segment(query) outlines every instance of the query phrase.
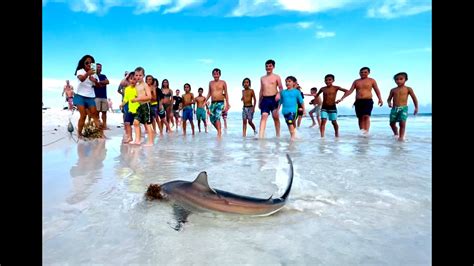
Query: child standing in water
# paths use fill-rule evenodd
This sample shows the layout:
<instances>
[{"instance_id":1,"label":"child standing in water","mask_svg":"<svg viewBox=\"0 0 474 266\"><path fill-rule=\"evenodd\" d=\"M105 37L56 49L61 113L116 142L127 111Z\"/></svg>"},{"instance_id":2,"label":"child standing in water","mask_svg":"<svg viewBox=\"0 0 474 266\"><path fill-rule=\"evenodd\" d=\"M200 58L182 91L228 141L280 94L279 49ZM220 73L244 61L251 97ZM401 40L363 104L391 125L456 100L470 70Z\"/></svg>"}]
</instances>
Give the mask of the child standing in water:
<instances>
[{"instance_id":1,"label":"child standing in water","mask_svg":"<svg viewBox=\"0 0 474 266\"><path fill-rule=\"evenodd\" d=\"M304 116L305 112L304 102L301 93L296 87L297 82L296 78L292 76L288 76L285 80L287 88L280 93L280 100L282 107L282 113L288 126L290 133L292 142L296 137L296 131L295 126L297 121L298 115L298 104L301 104L302 112Z\"/></svg>"},{"instance_id":2,"label":"child standing in water","mask_svg":"<svg viewBox=\"0 0 474 266\"><path fill-rule=\"evenodd\" d=\"M242 96L241 100L243 101L243 109L242 113L243 125L243 137L246 137L247 123L251 126L254 131L254 134L258 134L257 133L255 126L252 121L256 103L256 97L253 89L250 88L251 84L251 82L249 78L245 78L242 83L244 90L242 90Z\"/></svg>"},{"instance_id":3,"label":"child standing in water","mask_svg":"<svg viewBox=\"0 0 474 266\"><path fill-rule=\"evenodd\" d=\"M321 138L324 138L325 132L325 126L328 119L332 122L335 132L335 138L339 137L339 127L337 123L337 113L336 102L336 96L338 91L348 92L349 91L338 86L334 86L333 83L335 79L334 75L329 74L325 76L325 82L326 86L321 88L317 95L318 96L323 92L323 102L321 110L321 123L320 130Z\"/></svg>"},{"instance_id":4,"label":"child standing in water","mask_svg":"<svg viewBox=\"0 0 474 266\"><path fill-rule=\"evenodd\" d=\"M195 133L194 129L193 116L193 108L194 107L190 106L194 104L194 97L192 93L190 92L191 88L190 84L186 83L184 86L185 93L182 98L183 100L183 114L182 119L183 135L186 135L186 120L190 121L193 136Z\"/></svg>"},{"instance_id":5,"label":"child standing in water","mask_svg":"<svg viewBox=\"0 0 474 266\"><path fill-rule=\"evenodd\" d=\"M206 109L209 110L208 107L206 100L206 97L203 96L203 88L199 88L198 90L198 94L199 94L195 99L196 107L195 112L198 125L198 129L200 133L201 131L201 126L200 128L201 120L202 120L204 124L206 134L208 131L207 132L206 113Z\"/></svg>"},{"instance_id":6,"label":"child standing in water","mask_svg":"<svg viewBox=\"0 0 474 266\"><path fill-rule=\"evenodd\" d=\"M222 131L220 119L223 110L227 111L230 107L228 95L227 90L227 85L225 81L220 79L221 73L221 69L215 68L212 73L214 80L209 82L209 89L208 94L206 98L206 102L211 97L211 104L209 108L210 112L210 120L216 129L217 130L217 134L219 138L222 136Z\"/></svg>"},{"instance_id":7,"label":"child standing in water","mask_svg":"<svg viewBox=\"0 0 474 266\"><path fill-rule=\"evenodd\" d=\"M309 114L312 120L312 125L309 127L314 127L316 124L316 122L317 121L318 127L322 126L321 125L320 110L321 104L321 100L319 96L317 96L317 89L318 88L314 87L310 89L310 94L305 94L303 95L310 96L314 96L314 98L310 101L309 105L314 105L314 107L310 112L309 110ZM316 118L316 121L314 118L313 114L315 114Z\"/></svg>"},{"instance_id":8,"label":"child standing in water","mask_svg":"<svg viewBox=\"0 0 474 266\"><path fill-rule=\"evenodd\" d=\"M138 102L130 102L137 97L137 92L135 86L136 85L135 72L132 72L128 75L127 80L128 84L123 91L123 101L120 106L121 110L123 107L124 117L125 137L122 143L129 143L133 141L132 134L132 130L131 126L134 120L134 116L137 112L137 110L140 105Z\"/></svg>"},{"instance_id":9,"label":"child standing in water","mask_svg":"<svg viewBox=\"0 0 474 266\"><path fill-rule=\"evenodd\" d=\"M418 102L412 88L405 86L405 83L408 79L407 73L403 72L399 72L394 76L394 80L397 85L396 88L391 89L389 96L387 100L388 106L392 108L390 115L390 125L395 136L398 136L398 141L403 141L405 134L406 122L408 114L408 95L412 98L415 108L414 113L415 116L418 112ZM399 132L396 123L399 122L400 130ZM393 104L391 103L393 98Z\"/></svg>"}]
</instances>

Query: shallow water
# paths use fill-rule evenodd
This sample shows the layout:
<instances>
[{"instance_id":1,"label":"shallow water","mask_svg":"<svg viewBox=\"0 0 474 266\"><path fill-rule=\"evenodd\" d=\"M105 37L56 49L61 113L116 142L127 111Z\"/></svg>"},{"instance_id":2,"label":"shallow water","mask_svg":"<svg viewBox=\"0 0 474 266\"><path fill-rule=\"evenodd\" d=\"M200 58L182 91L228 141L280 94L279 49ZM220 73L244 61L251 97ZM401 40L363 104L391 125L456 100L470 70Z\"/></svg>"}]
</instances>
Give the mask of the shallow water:
<instances>
[{"instance_id":1,"label":"shallow water","mask_svg":"<svg viewBox=\"0 0 474 266\"><path fill-rule=\"evenodd\" d=\"M359 136L356 117L339 117L340 138L335 140L331 123L327 125L326 139L320 139L318 129L308 127L310 120L305 117L298 133L299 139L291 144L287 127L282 119L281 139L275 138L272 119L267 125L266 140L258 140L252 137L242 138L240 113L229 113L229 127L222 140L217 141L215 130L190 136L171 135L156 139L154 148L121 144L121 136L114 136L110 140L73 143L67 148L43 152L43 260L45 264L63 263L140 264L273 264L322 264L326 265L381 264L395 265L406 264L431 265L431 234L432 202L431 197L432 157L431 116L409 117L407 123L407 141L401 143L393 139L387 116L372 116L370 138ZM172 208L165 202L146 202L142 197L149 183L161 183L175 179L192 180L203 170L207 171L210 185L219 189L255 197L281 196L288 182L286 152L292 157L295 171L294 181L287 205L276 214L266 217L254 217L209 213L195 213L190 216L182 231L178 232L171 228L173 223Z\"/></svg>"}]
</instances>

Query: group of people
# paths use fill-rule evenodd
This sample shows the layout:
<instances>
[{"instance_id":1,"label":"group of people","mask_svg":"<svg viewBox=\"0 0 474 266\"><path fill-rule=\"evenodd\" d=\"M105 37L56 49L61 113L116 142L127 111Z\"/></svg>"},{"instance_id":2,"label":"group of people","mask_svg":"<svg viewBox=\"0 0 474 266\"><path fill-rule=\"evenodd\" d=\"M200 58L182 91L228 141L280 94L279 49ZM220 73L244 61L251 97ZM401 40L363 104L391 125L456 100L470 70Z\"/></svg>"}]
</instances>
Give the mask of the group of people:
<instances>
[{"instance_id":1,"label":"group of people","mask_svg":"<svg viewBox=\"0 0 474 266\"><path fill-rule=\"evenodd\" d=\"M286 89L284 89L280 76L274 73L275 60L267 60L265 64L266 74L260 78L260 91L257 99L249 78L244 78L242 82L242 103L243 136L246 137L247 123L260 138L264 138L267 120L271 113L275 127L276 137L280 137L280 124L279 113L281 109L292 140L296 138L296 130L306 112L303 99L305 95L314 97L309 103L314 106L309 113L313 122L312 126L319 125L321 137L325 136L325 126L328 118L333 125L336 137L339 137L339 127L337 123L337 110L336 105L356 91L355 109L359 124L359 128L364 134L368 134L370 126L370 118L373 106L372 89L376 94L379 106L383 105L380 91L375 80L368 77L370 70L367 66L360 69L360 79L355 80L349 90L332 84L336 77L332 74L326 75L324 80L326 85L318 91L316 87L311 88L310 94L303 94L295 76L288 76L285 80ZM151 75L145 75L144 68L138 67L132 72L125 72L125 76L119 85L118 92L123 95L120 107L123 113L125 129L124 143L141 145L141 133L140 124L144 124L147 135L146 146L153 146L157 125L161 135L165 129L171 133L174 126L178 129L181 122L183 134L186 134L187 120L190 124L192 133L194 134L193 112L197 118L199 131L201 131L201 120L207 133L207 116L217 132L218 137L222 137L222 126L220 120L222 115L226 127L226 116L230 107L227 83L220 79L221 70L217 68L212 70L213 79L209 83L208 92L205 97L203 88L198 88L198 96L194 96L189 83L184 84L184 93L181 98L179 89L174 96L167 79L163 80L159 89L159 81ZM79 81L78 92L72 96L65 91L67 97L73 97L73 103L78 109L81 115L78 124L78 133L80 138L86 114L90 115L99 128L98 112L102 112L102 129L106 127L106 117L103 105L106 94L107 77L101 73L101 64L95 64L93 56L87 55L80 60L76 69L76 75ZM392 108L390 116L390 126L398 139L403 141L408 110L408 96L411 96L415 106L414 114L418 113L418 102L413 90L405 85L408 75L402 71L393 77L398 87L391 89L387 104ZM253 121L255 106L259 106L261 117L258 133ZM337 91L345 92L341 98L336 100ZM135 139L132 133L132 124L135 132ZM396 126L399 121L400 131ZM319 98L323 94L323 101Z\"/></svg>"}]
</instances>

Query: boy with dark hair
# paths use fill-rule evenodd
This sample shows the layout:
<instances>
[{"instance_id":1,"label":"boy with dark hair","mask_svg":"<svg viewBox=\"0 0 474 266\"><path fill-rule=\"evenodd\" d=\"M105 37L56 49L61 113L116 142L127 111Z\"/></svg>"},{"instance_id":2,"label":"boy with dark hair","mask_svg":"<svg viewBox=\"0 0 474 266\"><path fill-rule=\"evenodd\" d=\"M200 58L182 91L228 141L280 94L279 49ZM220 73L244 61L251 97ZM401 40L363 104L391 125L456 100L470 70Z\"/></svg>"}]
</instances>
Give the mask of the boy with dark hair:
<instances>
[{"instance_id":1,"label":"boy with dark hair","mask_svg":"<svg viewBox=\"0 0 474 266\"><path fill-rule=\"evenodd\" d=\"M310 112L309 110L309 114L312 120L312 125L309 127L314 127L316 124L313 114L315 113L318 126L319 128L321 125L320 111L321 107L321 100L319 96L317 96L317 89L318 88L314 87L310 89L310 94L305 94L303 95L310 96L314 96L314 97L309 103L310 105L314 105L314 107Z\"/></svg>"},{"instance_id":2,"label":"boy with dark hair","mask_svg":"<svg viewBox=\"0 0 474 266\"><path fill-rule=\"evenodd\" d=\"M259 99L258 104L261 111L261 117L259 130L259 138L264 138L265 134L266 123L269 116L271 112L275 126L276 136L279 137L280 135L279 104L280 97L280 93L283 89L283 87L280 76L272 72L275 66L275 61L270 59L266 61L265 66L266 71L266 75L261 77L260 81L260 85Z\"/></svg>"},{"instance_id":3,"label":"boy with dark hair","mask_svg":"<svg viewBox=\"0 0 474 266\"><path fill-rule=\"evenodd\" d=\"M370 72L370 68L366 67L362 67L359 73L361 78L354 81L350 89L343 95L341 99L336 102L338 103L351 94L356 89L356 99L354 103L356 114L358 118L359 122L359 128L364 135L368 134L370 126L370 118L373 107L372 92L373 88L379 100L378 101L379 106L383 106L383 103L379 88L375 80L368 77Z\"/></svg>"},{"instance_id":4,"label":"boy with dark hair","mask_svg":"<svg viewBox=\"0 0 474 266\"><path fill-rule=\"evenodd\" d=\"M186 135L186 120L190 120L189 121L191 125L192 133L193 136L195 133L194 129L193 116L193 107L190 105L194 105L194 97L192 93L190 92L191 90L191 85L187 83L185 84L184 85L184 89L185 93L182 98L183 100L183 114L182 119L183 135Z\"/></svg>"},{"instance_id":5,"label":"boy with dark hair","mask_svg":"<svg viewBox=\"0 0 474 266\"><path fill-rule=\"evenodd\" d=\"M398 136L398 141L403 141L405 134L406 122L408 114L408 95L412 98L415 108L414 113L415 116L418 112L418 102L412 88L405 86L405 83L408 79L407 73L403 72L399 72L394 76L394 80L398 87L391 89L389 96L387 100L388 106L392 108L390 115L390 125L395 136ZM399 122L400 129L399 133L395 122ZM391 103L393 98L393 104Z\"/></svg>"},{"instance_id":6,"label":"boy with dark hair","mask_svg":"<svg viewBox=\"0 0 474 266\"><path fill-rule=\"evenodd\" d=\"M200 87L198 90L198 94L199 94L195 99L196 106L195 104L196 109L193 111L195 112L198 125L198 129L200 133L201 131L201 126L200 128L201 121L202 119L205 129L206 134L207 132L206 113L206 109L209 110L206 100L206 97L203 96L203 88Z\"/></svg>"},{"instance_id":7,"label":"boy with dark hair","mask_svg":"<svg viewBox=\"0 0 474 266\"><path fill-rule=\"evenodd\" d=\"M323 102L321 110L321 123L320 130L321 138L324 138L325 132L325 126L328 119L332 122L335 132L335 137L339 137L339 128L337 122L337 115L336 100L336 96L338 91L342 91L347 93L348 90L342 88L338 86L334 86L333 83L335 78L333 74L329 74L325 76L325 82L326 86L321 88L319 92L315 95L318 97L323 92Z\"/></svg>"},{"instance_id":8,"label":"boy with dark hair","mask_svg":"<svg viewBox=\"0 0 474 266\"><path fill-rule=\"evenodd\" d=\"M247 123L251 126L254 131L254 134L257 134L256 129L254 124L252 121L255 108L256 101L256 97L253 89L250 88L251 84L251 82L249 78L245 78L242 82L242 86L244 87L244 90L242 90L242 96L241 100L243 101L243 109L242 113L243 125L243 137L246 137Z\"/></svg>"},{"instance_id":9,"label":"boy with dark hair","mask_svg":"<svg viewBox=\"0 0 474 266\"><path fill-rule=\"evenodd\" d=\"M220 79L221 73L221 69L215 68L212 73L214 80L209 82L209 89L208 94L206 98L206 103L209 98L211 98L211 104L209 108L210 112L210 120L216 129L218 133L218 137L222 137L222 133L220 119L223 110L227 111L230 107L228 95L227 90L227 85L225 81Z\"/></svg>"}]
</instances>

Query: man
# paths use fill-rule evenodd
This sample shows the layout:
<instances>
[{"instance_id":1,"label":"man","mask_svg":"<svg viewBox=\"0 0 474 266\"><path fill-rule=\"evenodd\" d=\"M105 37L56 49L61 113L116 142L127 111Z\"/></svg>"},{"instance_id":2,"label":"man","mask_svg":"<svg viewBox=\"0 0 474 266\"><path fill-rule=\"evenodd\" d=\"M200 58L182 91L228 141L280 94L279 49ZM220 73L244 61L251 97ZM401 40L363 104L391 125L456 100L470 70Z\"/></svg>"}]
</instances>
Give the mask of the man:
<instances>
[{"instance_id":1,"label":"man","mask_svg":"<svg viewBox=\"0 0 474 266\"><path fill-rule=\"evenodd\" d=\"M107 112L109 107L107 97L107 84L109 84L109 81L105 75L101 73L102 69L102 65L98 62L96 65L96 72L99 79L98 80L94 87L95 96L95 100L97 111L97 112L102 114L101 118L102 120L102 127L104 130L108 130L107 123Z\"/></svg>"},{"instance_id":2,"label":"man","mask_svg":"<svg viewBox=\"0 0 474 266\"><path fill-rule=\"evenodd\" d=\"M62 94L63 97L65 93L66 95L66 102L68 102L69 110L72 111L73 109L73 100L74 94L73 87L74 86L70 85L69 80L66 80L66 84L64 87Z\"/></svg>"}]
</instances>

